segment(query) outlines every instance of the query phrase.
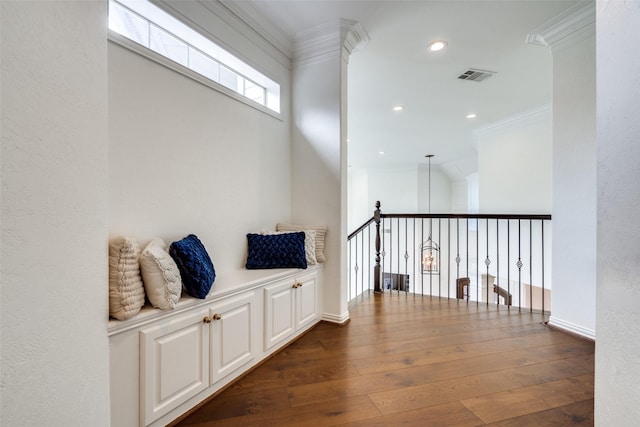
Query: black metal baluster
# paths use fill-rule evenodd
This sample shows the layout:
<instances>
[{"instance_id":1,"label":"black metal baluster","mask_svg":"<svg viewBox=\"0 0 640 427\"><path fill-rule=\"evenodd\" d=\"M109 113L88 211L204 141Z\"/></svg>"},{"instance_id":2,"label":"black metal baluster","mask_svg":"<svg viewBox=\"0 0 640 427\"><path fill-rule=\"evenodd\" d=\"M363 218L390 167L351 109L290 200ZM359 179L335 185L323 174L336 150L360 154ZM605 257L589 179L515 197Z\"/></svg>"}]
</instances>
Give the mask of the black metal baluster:
<instances>
[{"instance_id":1,"label":"black metal baluster","mask_svg":"<svg viewBox=\"0 0 640 427\"><path fill-rule=\"evenodd\" d=\"M486 256L485 263L487 271L486 274L487 291L486 292L486 304L488 307L489 303L489 266L491 262L489 258L489 220L487 217L486 222Z\"/></svg>"},{"instance_id":2,"label":"black metal baluster","mask_svg":"<svg viewBox=\"0 0 640 427\"><path fill-rule=\"evenodd\" d=\"M542 275L541 279L542 287L542 312L544 315L545 309L545 279L544 275L545 271L544 253L545 255L544 248L544 220L540 220L541 228L541 252L542 257L541 262Z\"/></svg>"},{"instance_id":3,"label":"black metal baluster","mask_svg":"<svg viewBox=\"0 0 640 427\"><path fill-rule=\"evenodd\" d=\"M451 220L452 219L448 218L447 223L448 240L447 241L447 283L451 283L451 261L450 263L451 257Z\"/></svg>"},{"instance_id":4,"label":"black metal baluster","mask_svg":"<svg viewBox=\"0 0 640 427\"><path fill-rule=\"evenodd\" d=\"M437 267L438 267L439 295L441 295L442 279L442 259L441 254L440 252L438 260L439 264ZM442 242L441 237L441 218L438 218L438 241ZM450 298L450 286L448 286L448 298Z\"/></svg>"},{"instance_id":5,"label":"black metal baluster","mask_svg":"<svg viewBox=\"0 0 640 427\"><path fill-rule=\"evenodd\" d=\"M460 245L459 238L460 240L459 222L459 218L456 218L456 256L455 260L456 264L456 284L460 277L460 264L461 260L460 255Z\"/></svg>"},{"instance_id":6,"label":"black metal baluster","mask_svg":"<svg viewBox=\"0 0 640 427\"><path fill-rule=\"evenodd\" d=\"M509 298L510 299L511 299L510 284L510 229L510 220L507 220L507 294ZM510 300L507 307L510 311L511 305L511 301Z\"/></svg>"},{"instance_id":7,"label":"black metal baluster","mask_svg":"<svg viewBox=\"0 0 640 427\"><path fill-rule=\"evenodd\" d=\"M479 218L476 218L476 283L476 303L478 306L479 302L479 294L481 286L480 287L479 270L479 243L480 237Z\"/></svg>"},{"instance_id":8,"label":"black metal baluster","mask_svg":"<svg viewBox=\"0 0 640 427\"><path fill-rule=\"evenodd\" d=\"M494 292L496 293L496 305L500 305L500 294L499 289L500 291L499 266L499 246L500 248L499 241L499 219L496 219L496 280Z\"/></svg>"},{"instance_id":9,"label":"black metal baluster","mask_svg":"<svg viewBox=\"0 0 640 427\"><path fill-rule=\"evenodd\" d=\"M423 263L422 265L423 259L422 260L423 255L422 250L421 248L420 255L420 266L421 276L420 274L421 280L421 295L424 296L424 276ZM424 218L421 218L421 242L424 242ZM422 249L422 245L421 243L421 247Z\"/></svg>"},{"instance_id":10,"label":"black metal baluster","mask_svg":"<svg viewBox=\"0 0 640 427\"><path fill-rule=\"evenodd\" d=\"M413 283L413 292L415 298L416 292L416 283L417 285L416 276L416 267L415 252L413 252L414 254L413 259L412 257L413 263L412 261L413 267L412 273ZM413 235L412 251L415 251L416 245L415 246L416 240L415 241L416 230L416 220L417 219L413 218L412 237ZM411 279L410 282L411 284Z\"/></svg>"},{"instance_id":11,"label":"black metal baluster","mask_svg":"<svg viewBox=\"0 0 640 427\"><path fill-rule=\"evenodd\" d=\"M533 255L532 244L533 240L532 225L532 221L530 218L529 222L530 226L529 235L529 241L530 245L529 252L529 263L530 277L529 281L530 285L530 312L534 311L533 310L533 301L532 297L533 289L533 277L532 273L533 269L533 263L532 265Z\"/></svg>"}]
</instances>

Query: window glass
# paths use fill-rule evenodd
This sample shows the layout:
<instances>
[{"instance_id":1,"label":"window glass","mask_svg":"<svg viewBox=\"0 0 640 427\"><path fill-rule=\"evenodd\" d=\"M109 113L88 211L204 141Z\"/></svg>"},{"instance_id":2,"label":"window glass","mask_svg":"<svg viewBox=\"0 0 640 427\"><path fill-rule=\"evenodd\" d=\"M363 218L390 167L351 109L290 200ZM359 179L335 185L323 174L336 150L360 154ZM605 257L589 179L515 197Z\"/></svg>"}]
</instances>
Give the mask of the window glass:
<instances>
[{"instance_id":1,"label":"window glass","mask_svg":"<svg viewBox=\"0 0 640 427\"><path fill-rule=\"evenodd\" d=\"M280 85L228 52L187 25L148 1L142 0L109 0L109 29L140 45L153 51L173 62L179 64L204 77L231 90L245 98L280 113ZM170 64L152 55L151 58L164 65ZM139 50L133 46L116 39L120 43L134 50ZM169 66L170 68L188 75L178 67ZM208 85L219 90L215 85Z\"/></svg>"},{"instance_id":2,"label":"window glass","mask_svg":"<svg viewBox=\"0 0 640 427\"><path fill-rule=\"evenodd\" d=\"M150 29L150 48L160 54L174 61L186 66L188 61L188 48L187 44L181 41L176 37L160 28L155 25L151 24Z\"/></svg>"}]
</instances>

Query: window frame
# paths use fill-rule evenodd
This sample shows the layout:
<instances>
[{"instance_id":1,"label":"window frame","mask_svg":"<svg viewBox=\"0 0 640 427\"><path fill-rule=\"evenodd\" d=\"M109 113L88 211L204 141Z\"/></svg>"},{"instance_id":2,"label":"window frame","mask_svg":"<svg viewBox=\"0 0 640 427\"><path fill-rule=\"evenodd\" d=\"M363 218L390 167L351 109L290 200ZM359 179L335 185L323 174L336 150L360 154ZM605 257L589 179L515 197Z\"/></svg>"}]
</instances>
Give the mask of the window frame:
<instances>
[{"instance_id":1,"label":"window frame","mask_svg":"<svg viewBox=\"0 0 640 427\"><path fill-rule=\"evenodd\" d=\"M242 63L242 67L248 67L270 81L277 86L277 100L279 112L266 106L269 102L268 95L269 89L258 83L253 79L234 69L233 65L225 63L206 52L199 46L190 43L166 28L116 0L108 0L109 8L112 2L147 22L150 31L151 26L156 27L185 44L187 49L187 65L182 64L110 28L107 22L108 41L127 49L170 69L208 87L226 95L275 118L283 121L282 110L282 97L281 84L267 76L244 61L227 52L213 41L203 35L195 28L186 24L162 9L161 12L166 14L188 28L206 39L227 55ZM189 53L192 49L218 64L218 80L220 80L220 71L223 67L237 75L242 83L242 91L231 89L219 81L214 80L188 67L189 63ZM246 95L247 82L262 89L262 97L264 104L259 103ZM150 2L152 6L158 7Z\"/></svg>"}]
</instances>

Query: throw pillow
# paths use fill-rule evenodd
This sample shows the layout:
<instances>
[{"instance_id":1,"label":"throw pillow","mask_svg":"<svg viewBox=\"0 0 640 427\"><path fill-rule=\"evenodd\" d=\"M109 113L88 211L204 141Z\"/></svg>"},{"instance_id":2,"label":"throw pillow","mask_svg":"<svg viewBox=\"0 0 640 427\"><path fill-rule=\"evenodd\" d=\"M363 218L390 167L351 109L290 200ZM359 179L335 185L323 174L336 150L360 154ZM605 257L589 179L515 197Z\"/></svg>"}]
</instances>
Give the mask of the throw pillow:
<instances>
[{"instance_id":1,"label":"throw pillow","mask_svg":"<svg viewBox=\"0 0 640 427\"><path fill-rule=\"evenodd\" d=\"M202 299L206 298L212 286L216 276L214 266L204 246L199 239L195 235L191 234L181 240L174 242L170 245L169 253L176 263L180 273L185 290L190 295L197 298Z\"/></svg>"},{"instance_id":2,"label":"throw pillow","mask_svg":"<svg viewBox=\"0 0 640 427\"><path fill-rule=\"evenodd\" d=\"M326 262L326 257L324 252L325 244L325 240L326 234L328 230L326 226L303 225L287 224L281 223L277 224L276 231L296 231L313 230L316 232L315 241L315 254L318 262Z\"/></svg>"},{"instance_id":3,"label":"throw pillow","mask_svg":"<svg viewBox=\"0 0 640 427\"><path fill-rule=\"evenodd\" d=\"M179 270L175 262L168 252L167 244L161 238L156 238L149 243L140 254L140 266L144 287L147 297L152 305L157 308L165 310L173 309L180 299L182 290L182 282Z\"/></svg>"},{"instance_id":4,"label":"throw pillow","mask_svg":"<svg viewBox=\"0 0 640 427\"><path fill-rule=\"evenodd\" d=\"M110 240L109 247L109 314L113 317L119 320L126 320L137 314L143 306L145 301L145 294L140 273L139 260L140 249L136 240L120 236Z\"/></svg>"},{"instance_id":5,"label":"throw pillow","mask_svg":"<svg viewBox=\"0 0 640 427\"><path fill-rule=\"evenodd\" d=\"M318 263L315 252L315 248L316 232L313 230L304 230L305 236L305 252L307 263L307 265L314 265ZM262 231L260 234L266 235L271 234L284 234L290 232L284 231Z\"/></svg>"},{"instance_id":6,"label":"throw pillow","mask_svg":"<svg viewBox=\"0 0 640 427\"><path fill-rule=\"evenodd\" d=\"M305 232L294 232L296 233L272 234L268 235L256 234L251 233L247 234L248 246L248 253L246 265L247 269L297 268L307 269L307 264L305 250Z\"/></svg>"}]
</instances>

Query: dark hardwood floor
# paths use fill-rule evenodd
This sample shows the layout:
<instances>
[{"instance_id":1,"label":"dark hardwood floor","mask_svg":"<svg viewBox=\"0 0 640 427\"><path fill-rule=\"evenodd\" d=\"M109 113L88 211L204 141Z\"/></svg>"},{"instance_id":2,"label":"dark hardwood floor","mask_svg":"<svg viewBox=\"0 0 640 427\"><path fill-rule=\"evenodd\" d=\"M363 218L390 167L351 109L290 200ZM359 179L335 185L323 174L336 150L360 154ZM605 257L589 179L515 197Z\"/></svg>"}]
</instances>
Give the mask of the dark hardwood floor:
<instances>
[{"instance_id":1,"label":"dark hardwood floor","mask_svg":"<svg viewBox=\"0 0 640 427\"><path fill-rule=\"evenodd\" d=\"M496 307L458 301L401 294L386 294L368 297L350 309L351 321L343 327L323 322L175 425L183 427L230 426L451 426L538 426L593 425L594 343L545 327L543 315Z\"/></svg>"}]
</instances>

